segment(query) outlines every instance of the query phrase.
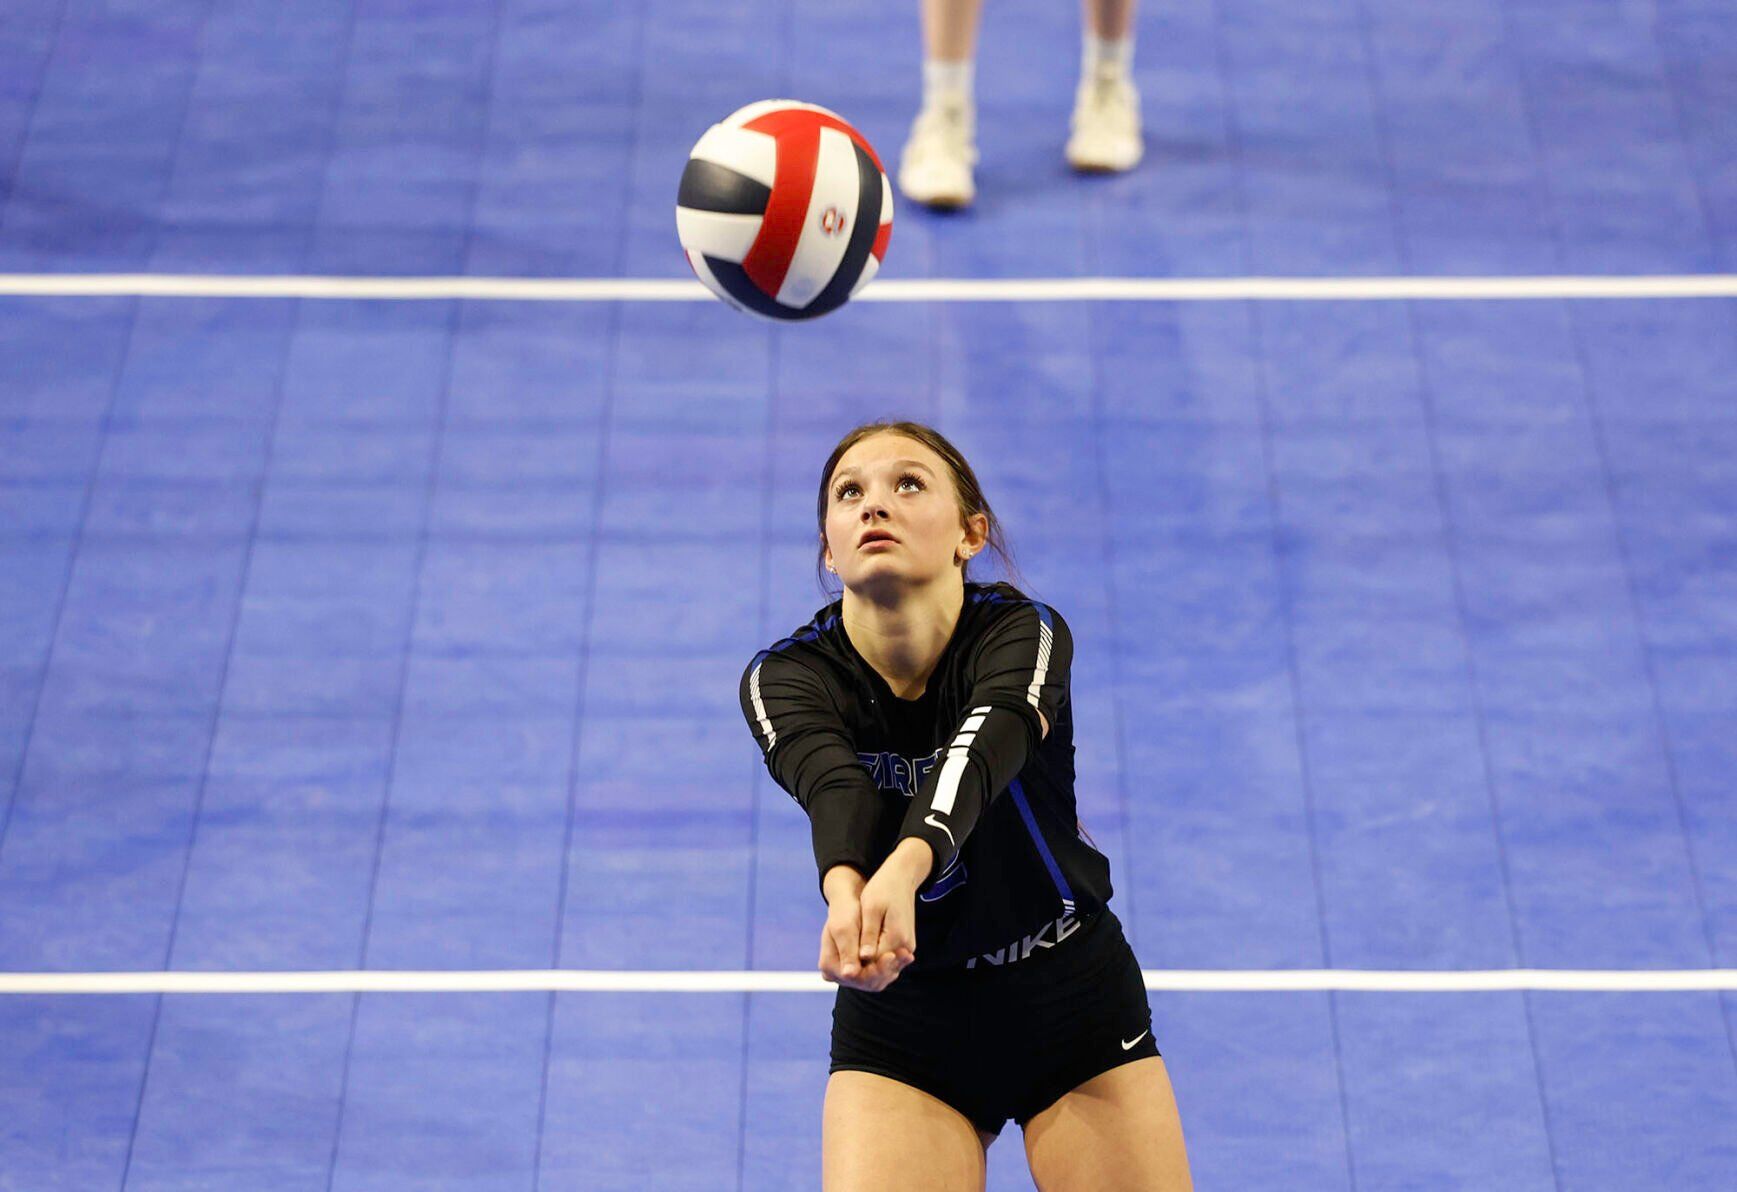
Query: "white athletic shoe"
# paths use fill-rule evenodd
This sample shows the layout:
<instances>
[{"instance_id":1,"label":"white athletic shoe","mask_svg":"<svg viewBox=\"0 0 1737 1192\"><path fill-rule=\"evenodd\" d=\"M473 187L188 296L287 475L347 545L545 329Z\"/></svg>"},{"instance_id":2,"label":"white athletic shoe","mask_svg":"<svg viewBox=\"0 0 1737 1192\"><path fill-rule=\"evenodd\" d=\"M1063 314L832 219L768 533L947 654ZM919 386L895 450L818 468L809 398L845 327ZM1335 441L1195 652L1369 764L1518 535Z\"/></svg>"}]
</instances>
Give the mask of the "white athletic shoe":
<instances>
[{"instance_id":1,"label":"white athletic shoe","mask_svg":"<svg viewBox=\"0 0 1737 1192\"><path fill-rule=\"evenodd\" d=\"M1120 172L1132 169L1143 157L1139 96L1131 81L1121 72L1112 73L1099 71L1083 79L1078 88L1071 126L1072 132L1065 150L1067 162L1077 170L1091 172Z\"/></svg>"},{"instance_id":2,"label":"white athletic shoe","mask_svg":"<svg viewBox=\"0 0 1737 1192\"><path fill-rule=\"evenodd\" d=\"M971 103L962 97L940 99L924 106L914 121L911 134L902 151L897 181L903 194L914 202L937 208L958 208L970 205L975 196L973 168L979 158L974 143L974 113Z\"/></svg>"}]
</instances>

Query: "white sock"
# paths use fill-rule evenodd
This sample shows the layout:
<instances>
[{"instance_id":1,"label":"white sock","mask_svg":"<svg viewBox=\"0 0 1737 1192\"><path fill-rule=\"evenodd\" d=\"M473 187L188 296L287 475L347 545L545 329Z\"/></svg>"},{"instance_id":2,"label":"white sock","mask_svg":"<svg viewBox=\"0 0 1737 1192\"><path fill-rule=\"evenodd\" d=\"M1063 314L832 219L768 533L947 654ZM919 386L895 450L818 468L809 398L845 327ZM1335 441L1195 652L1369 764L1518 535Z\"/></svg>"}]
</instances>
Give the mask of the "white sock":
<instances>
[{"instance_id":1,"label":"white sock","mask_svg":"<svg viewBox=\"0 0 1737 1192\"><path fill-rule=\"evenodd\" d=\"M1127 75L1131 68L1134 42L1132 35L1117 39L1106 39L1098 37L1087 30L1082 37L1082 76L1087 77L1102 74L1114 77Z\"/></svg>"},{"instance_id":2,"label":"white sock","mask_svg":"<svg viewBox=\"0 0 1737 1192\"><path fill-rule=\"evenodd\" d=\"M969 105L973 102L974 70L974 59L957 60L925 59L923 66L923 105L927 107L944 98Z\"/></svg>"}]
</instances>

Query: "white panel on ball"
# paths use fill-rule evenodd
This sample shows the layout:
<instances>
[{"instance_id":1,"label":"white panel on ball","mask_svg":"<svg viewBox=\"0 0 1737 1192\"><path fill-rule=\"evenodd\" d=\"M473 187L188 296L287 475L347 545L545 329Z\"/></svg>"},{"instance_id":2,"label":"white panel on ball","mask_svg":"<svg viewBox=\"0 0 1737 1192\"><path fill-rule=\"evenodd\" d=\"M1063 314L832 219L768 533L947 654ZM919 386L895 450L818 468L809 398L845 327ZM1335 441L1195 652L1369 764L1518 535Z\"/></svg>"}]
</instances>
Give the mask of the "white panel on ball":
<instances>
[{"instance_id":1,"label":"white panel on ball","mask_svg":"<svg viewBox=\"0 0 1737 1192\"><path fill-rule=\"evenodd\" d=\"M844 255L857 214L861 182L855 147L848 135L833 128L821 129L814 183L800 239L777 300L799 309L814 299L831 280Z\"/></svg>"},{"instance_id":2,"label":"white panel on ball","mask_svg":"<svg viewBox=\"0 0 1737 1192\"><path fill-rule=\"evenodd\" d=\"M698 249L709 256L739 264L746 256L760 229L762 217L758 215L713 212L677 207L678 236L683 245Z\"/></svg>"},{"instance_id":3,"label":"white panel on ball","mask_svg":"<svg viewBox=\"0 0 1737 1192\"><path fill-rule=\"evenodd\" d=\"M690 157L709 161L744 174L769 188L774 185L776 172L776 139L767 134L730 125L718 124L710 127L693 147Z\"/></svg>"},{"instance_id":4,"label":"white panel on ball","mask_svg":"<svg viewBox=\"0 0 1737 1192\"><path fill-rule=\"evenodd\" d=\"M796 100L782 99L773 99L752 103L738 109L725 118L723 123L728 126L743 126L761 116L777 111L802 110L814 112L838 118L838 114L830 109L817 105Z\"/></svg>"}]
</instances>

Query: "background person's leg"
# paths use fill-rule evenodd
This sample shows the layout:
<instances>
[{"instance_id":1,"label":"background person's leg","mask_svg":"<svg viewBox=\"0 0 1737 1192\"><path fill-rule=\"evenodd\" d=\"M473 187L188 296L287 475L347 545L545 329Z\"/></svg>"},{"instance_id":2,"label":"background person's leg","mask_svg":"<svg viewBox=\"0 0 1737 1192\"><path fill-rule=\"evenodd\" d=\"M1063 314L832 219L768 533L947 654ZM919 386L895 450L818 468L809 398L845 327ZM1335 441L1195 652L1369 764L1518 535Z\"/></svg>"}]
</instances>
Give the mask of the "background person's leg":
<instances>
[{"instance_id":1,"label":"background person's leg","mask_svg":"<svg viewBox=\"0 0 1737 1192\"><path fill-rule=\"evenodd\" d=\"M1117 172L1131 169L1143 156L1139 98L1132 82L1135 0L1083 0L1081 75L1066 156L1069 163L1077 169L1093 172Z\"/></svg>"},{"instance_id":2,"label":"background person's leg","mask_svg":"<svg viewBox=\"0 0 1737 1192\"><path fill-rule=\"evenodd\" d=\"M921 0L924 45L926 60L952 62L968 61L974 58L982 4L980 0Z\"/></svg>"},{"instance_id":3,"label":"background person's leg","mask_svg":"<svg viewBox=\"0 0 1737 1192\"><path fill-rule=\"evenodd\" d=\"M901 157L898 181L903 194L917 202L938 207L957 207L969 204L974 197L974 63L982 0L921 0L925 61L922 105Z\"/></svg>"}]
</instances>

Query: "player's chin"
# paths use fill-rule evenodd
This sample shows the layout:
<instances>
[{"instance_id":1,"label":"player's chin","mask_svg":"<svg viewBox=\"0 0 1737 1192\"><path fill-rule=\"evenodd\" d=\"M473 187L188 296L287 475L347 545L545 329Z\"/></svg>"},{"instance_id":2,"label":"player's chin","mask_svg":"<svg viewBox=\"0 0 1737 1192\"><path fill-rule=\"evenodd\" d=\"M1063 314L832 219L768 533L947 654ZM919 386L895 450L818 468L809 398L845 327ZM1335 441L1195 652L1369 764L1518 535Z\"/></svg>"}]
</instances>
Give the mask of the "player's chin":
<instances>
[{"instance_id":1,"label":"player's chin","mask_svg":"<svg viewBox=\"0 0 1737 1192\"><path fill-rule=\"evenodd\" d=\"M897 556L894 552L889 551L858 557L851 576L846 579L846 586L860 592L919 587L931 582L946 570L925 566L919 561Z\"/></svg>"}]
</instances>

